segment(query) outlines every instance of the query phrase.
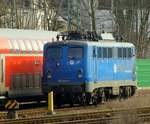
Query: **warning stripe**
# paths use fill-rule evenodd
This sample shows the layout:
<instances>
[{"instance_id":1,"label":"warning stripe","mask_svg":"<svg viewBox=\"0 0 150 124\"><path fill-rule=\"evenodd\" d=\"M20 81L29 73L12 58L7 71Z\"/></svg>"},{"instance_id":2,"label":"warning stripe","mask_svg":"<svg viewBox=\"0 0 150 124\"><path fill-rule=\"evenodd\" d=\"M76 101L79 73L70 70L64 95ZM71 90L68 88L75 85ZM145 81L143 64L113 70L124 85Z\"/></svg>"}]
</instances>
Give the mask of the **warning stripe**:
<instances>
[{"instance_id":1,"label":"warning stripe","mask_svg":"<svg viewBox=\"0 0 150 124\"><path fill-rule=\"evenodd\" d=\"M5 108L9 109L13 109L17 108L18 104L16 100L10 100L6 103Z\"/></svg>"},{"instance_id":2,"label":"warning stripe","mask_svg":"<svg viewBox=\"0 0 150 124\"><path fill-rule=\"evenodd\" d=\"M8 107L8 109L12 109L15 108L16 104L17 105L15 101Z\"/></svg>"},{"instance_id":3,"label":"warning stripe","mask_svg":"<svg viewBox=\"0 0 150 124\"><path fill-rule=\"evenodd\" d=\"M7 107L11 104L11 100L10 100L6 103L5 108L9 108Z\"/></svg>"}]
</instances>

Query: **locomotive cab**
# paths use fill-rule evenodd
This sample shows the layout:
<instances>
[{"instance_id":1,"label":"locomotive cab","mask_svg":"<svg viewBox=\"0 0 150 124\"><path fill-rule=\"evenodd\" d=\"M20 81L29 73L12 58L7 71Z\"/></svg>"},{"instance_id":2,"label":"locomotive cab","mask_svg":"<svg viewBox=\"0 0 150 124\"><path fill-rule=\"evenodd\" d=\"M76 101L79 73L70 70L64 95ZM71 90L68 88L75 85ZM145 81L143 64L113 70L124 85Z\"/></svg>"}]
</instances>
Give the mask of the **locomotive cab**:
<instances>
[{"instance_id":1,"label":"locomotive cab","mask_svg":"<svg viewBox=\"0 0 150 124\"><path fill-rule=\"evenodd\" d=\"M81 45L73 44L72 44L69 42L62 42L58 43L52 43L51 45L47 44L45 49L47 49L44 54L44 70L43 68L44 74L44 82L49 86L43 86L46 88L51 88L43 91L54 90L54 92L58 91L71 92L75 93L76 92L81 92L83 87L84 82L86 77L85 73L86 59L87 54L86 53L86 47Z\"/></svg>"}]
</instances>

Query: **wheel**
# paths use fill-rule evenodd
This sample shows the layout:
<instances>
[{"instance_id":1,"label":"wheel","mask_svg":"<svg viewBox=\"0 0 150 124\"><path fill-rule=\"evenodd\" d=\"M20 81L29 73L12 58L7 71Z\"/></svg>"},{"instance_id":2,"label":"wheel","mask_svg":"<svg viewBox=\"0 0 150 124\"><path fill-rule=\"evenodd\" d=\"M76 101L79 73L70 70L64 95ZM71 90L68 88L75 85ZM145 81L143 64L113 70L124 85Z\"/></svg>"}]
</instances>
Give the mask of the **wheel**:
<instances>
[{"instance_id":1,"label":"wheel","mask_svg":"<svg viewBox=\"0 0 150 124\"><path fill-rule=\"evenodd\" d=\"M97 106L98 102L98 94L96 93L94 93L92 97L92 104L96 106Z\"/></svg>"},{"instance_id":2,"label":"wheel","mask_svg":"<svg viewBox=\"0 0 150 124\"><path fill-rule=\"evenodd\" d=\"M131 88L132 87L128 86L127 85L125 95L127 98L131 96Z\"/></svg>"},{"instance_id":3,"label":"wheel","mask_svg":"<svg viewBox=\"0 0 150 124\"><path fill-rule=\"evenodd\" d=\"M75 97L72 93L72 95L70 95L69 100L70 107L73 107L75 102Z\"/></svg>"},{"instance_id":4,"label":"wheel","mask_svg":"<svg viewBox=\"0 0 150 124\"><path fill-rule=\"evenodd\" d=\"M136 87L134 86L132 86L131 89L131 96L133 96L134 95L136 91Z\"/></svg>"},{"instance_id":5,"label":"wheel","mask_svg":"<svg viewBox=\"0 0 150 124\"><path fill-rule=\"evenodd\" d=\"M56 104L57 108L61 108L63 104L63 100L64 100L62 95L61 94L57 94L56 97Z\"/></svg>"},{"instance_id":6,"label":"wheel","mask_svg":"<svg viewBox=\"0 0 150 124\"><path fill-rule=\"evenodd\" d=\"M130 85L128 88L128 97L131 97L132 95L132 89Z\"/></svg>"},{"instance_id":7,"label":"wheel","mask_svg":"<svg viewBox=\"0 0 150 124\"><path fill-rule=\"evenodd\" d=\"M102 103L106 101L106 98L104 90L102 93Z\"/></svg>"},{"instance_id":8,"label":"wheel","mask_svg":"<svg viewBox=\"0 0 150 124\"><path fill-rule=\"evenodd\" d=\"M87 97L86 98L86 93L82 93L81 95L80 104L84 106L86 105Z\"/></svg>"},{"instance_id":9,"label":"wheel","mask_svg":"<svg viewBox=\"0 0 150 124\"><path fill-rule=\"evenodd\" d=\"M122 100L120 99L125 99L126 97L126 87L120 87L119 99Z\"/></svg>"},{"instance_id":10,"label":"wheel","mask_svg":"<svg viewBox=\"0 0 150 124\"><path fill-rule=\"evenodd\" d=\"M97 105L98 103L98 94L95 92L87 94L87 102L86 100L87 104L88 105Z\"/></svg>"}]
</instances>

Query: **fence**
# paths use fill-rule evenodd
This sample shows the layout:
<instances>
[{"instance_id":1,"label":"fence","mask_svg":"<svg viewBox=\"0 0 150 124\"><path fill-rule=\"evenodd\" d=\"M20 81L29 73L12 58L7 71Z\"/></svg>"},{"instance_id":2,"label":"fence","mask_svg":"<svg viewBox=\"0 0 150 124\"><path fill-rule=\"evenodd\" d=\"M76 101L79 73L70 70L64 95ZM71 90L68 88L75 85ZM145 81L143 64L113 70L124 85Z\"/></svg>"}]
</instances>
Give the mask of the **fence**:
<instances>
[{"instance_id":1,"label":"fence","mask_svg":"<svg viewBox=\"0 0 150 124\"><path fill-rule=\"evenodd\" d=\"M137 75L138 87L150 87L150 59L137 59L136 64L136 71Z\"/></svg>"}]
</instances>

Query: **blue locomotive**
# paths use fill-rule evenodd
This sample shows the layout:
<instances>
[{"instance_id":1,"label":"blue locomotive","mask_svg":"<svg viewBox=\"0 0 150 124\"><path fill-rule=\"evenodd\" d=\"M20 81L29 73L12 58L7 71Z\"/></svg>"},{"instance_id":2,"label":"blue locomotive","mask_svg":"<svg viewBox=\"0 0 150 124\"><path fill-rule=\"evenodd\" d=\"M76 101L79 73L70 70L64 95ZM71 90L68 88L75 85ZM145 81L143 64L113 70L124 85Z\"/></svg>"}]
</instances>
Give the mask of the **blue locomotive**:
<instances>
[{"instance_id":1,"label":"blue locomotive","mask_svg":"<svg viewBox=\"0 0 150 124\"><path fill-rule=\"evenodd\" d=\"M52 90L57 97L56 101L69 101L72 103L78 102L84 104L98 103L104 98L108 99L112 96L117 95L121 97L125 97L132 96L135 92L137 85L136 81L135 66L135 49L134 45L130 43L110 41L105 41L101 40L97 41L92 41L91 36L89 39L85 36L76 36L67 36L67 39L61 38L64 40L45 44L44 49L43 77L43 92L46 93Z\"/></svg>"}]
</instances>

